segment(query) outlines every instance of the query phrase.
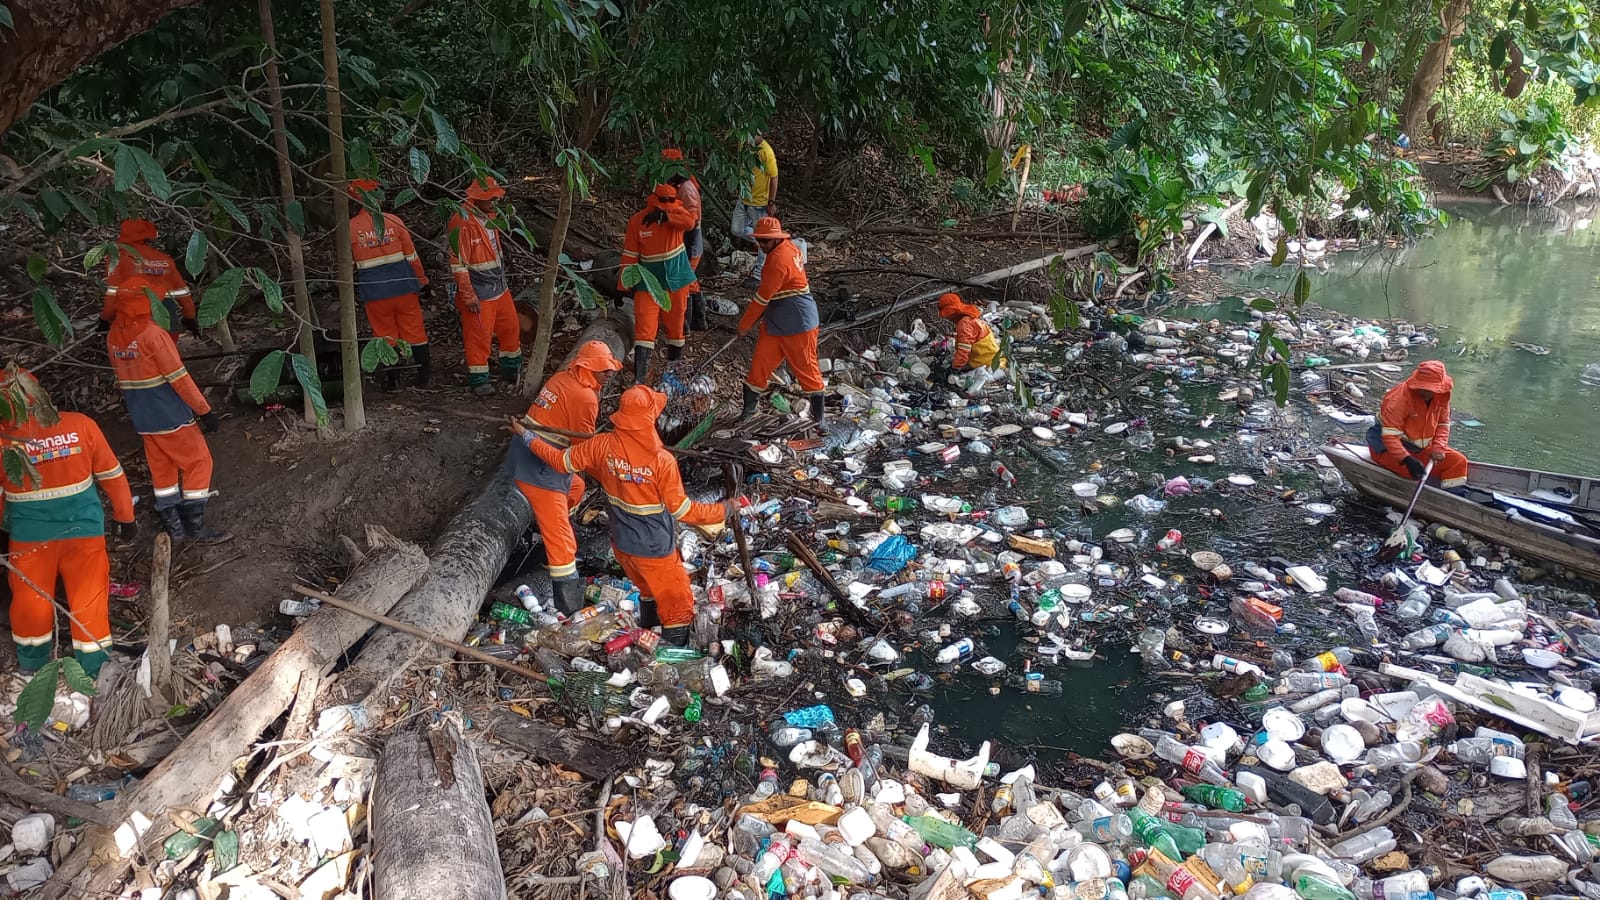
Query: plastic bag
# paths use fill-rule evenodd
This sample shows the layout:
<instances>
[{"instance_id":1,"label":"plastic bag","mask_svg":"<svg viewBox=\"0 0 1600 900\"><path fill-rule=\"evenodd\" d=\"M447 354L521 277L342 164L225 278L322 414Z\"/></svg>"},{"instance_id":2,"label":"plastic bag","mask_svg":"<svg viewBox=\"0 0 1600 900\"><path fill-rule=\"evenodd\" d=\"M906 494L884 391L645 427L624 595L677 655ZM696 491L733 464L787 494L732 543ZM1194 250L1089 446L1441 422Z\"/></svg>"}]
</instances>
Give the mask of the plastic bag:
<instances>
[{"instance_id":1,"label":"plastic bag","mask_svg":"<svg viewBox=\"0 0 1600 900\"><path fill-rule=\"evenodd\" d=\"M883 541L874 549L866 567L883 574L891 576L900 572L918 554L918 548L900 535L893 535Z\"/></svg>"}]
</instances>

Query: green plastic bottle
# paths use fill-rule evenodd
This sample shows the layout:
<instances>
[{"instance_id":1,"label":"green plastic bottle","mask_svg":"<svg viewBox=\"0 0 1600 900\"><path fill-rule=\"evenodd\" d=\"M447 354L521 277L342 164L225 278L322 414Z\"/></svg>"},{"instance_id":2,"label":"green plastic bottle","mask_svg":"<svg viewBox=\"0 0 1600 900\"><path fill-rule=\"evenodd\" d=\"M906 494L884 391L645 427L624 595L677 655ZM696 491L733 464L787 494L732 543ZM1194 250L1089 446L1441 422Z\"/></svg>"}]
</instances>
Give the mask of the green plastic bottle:
<instances>
[{"instance_id":1,"label":"green plastic bottle","mask_svg":"<svg viewBox=\"0 0 1600 900\"><path fill-rule=\"evenodd\" d=\"M1295 884L1295 888L1298 894L1305 900L1356 900L1355 895L1340 885L1328 881L1314 875L1307 874L1299 876Z\"/></svg>"},{"instance_id":2,"label":"green plastic bottle","mask_svg":"<svg viewBox=\"0 0 1600 900\"><path fill-rule=\"evenodd\" d=\"M1159 851L1168 858L1174 861L1181 861L1184 857L1171 833L1167 822L1136 806L1126 811L1133 824L1133 834L1148 846Z\"/></svg>"},{"instance_id":3,"label":"green plastic bottle","mask_svg":"<svg viewBox=\"0 0 1600 900\"><path fill-rule=\"evenodd\" d=\"M948 850L960 846L975 848L978 840L975 834L962 826L931 815L923 815L915 817L904 816L903 820L909 825L929 844Z\"/></svg>"},{"instance_id":4,"label":"green plastic bottle","mask_svg":"<svg viewBox=\"0 0 1600 900\"><path fill-rule=\"evenodd\" d=\"M1243 792L1236 789L1207 784L1193 784L1181 788L1181 792L1184 797L1194 802L1200 803L1212 808L1242 813L1248 806L1248 798Z\"/></svg>"}]
</instances>

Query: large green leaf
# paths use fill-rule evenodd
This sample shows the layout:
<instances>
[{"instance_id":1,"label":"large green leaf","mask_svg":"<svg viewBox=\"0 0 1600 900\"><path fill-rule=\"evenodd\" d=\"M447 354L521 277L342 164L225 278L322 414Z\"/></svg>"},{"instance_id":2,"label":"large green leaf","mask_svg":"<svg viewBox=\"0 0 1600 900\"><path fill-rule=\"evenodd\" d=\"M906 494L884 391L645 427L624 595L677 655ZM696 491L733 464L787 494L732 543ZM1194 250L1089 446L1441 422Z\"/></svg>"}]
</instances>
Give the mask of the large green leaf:
<instances>
[{"instance_id":1,"label":"large green leaf","mask_svg":"<svg viewBox=\"0 0 1600 900\"><path fill-rule=\"evenodd\" d=\"M41 255L34 254L29 256L26 263L26 268L28 276L32 281L37 282L42 281L48 269L48 261Z\"/></svg>"},{"instance_id":2,"label":"large green leaf","mask_svg":"<svg viewBox=\"0 0 1600 900\"><path fill-rule=\"evenodd\" d=\"M31 488L40 483L38 472L26 454L17 447L8 445L0 449L0 468L3 468L6 480L15 485ZM8 419L0 421L11 421Z\"/></svg>"},{"instance_id":3,"label":"large green leaf","mask_svg":"<svg viewBox=\"0 0 1600 900\"><path fill-rule=\"evenodd\" d=\"M631 289L643 284L644 288L663 310L671 310L671 295L651 271L642 265L635 264L625 267L621 274L621 281L624 287Z\"/></svg>"},{"instance_id":4,"label":"large green leaf","mask_svg":"<svg viewBox=\"0 0 1600 900\"><path fill-rule=\"evenodd\" d=\"M58 304L48 286L39 283L35 289L32 300L34 321L47 343L54 347L62 347L73 334L71 322Z\"/></svg>"},{"instance_id":5,"label":"large green leaf","mask_svg":"<svg viewBox=\"0 0 1600 900\"><path fill-rule=\"evenodd\" d=\"M380 365L393 365L399 362L399 352L383 338L372 338L364 345L360 357L361 366L364 372L373 373Z\"/></svg>"},{"instance_id":6,"label":"large green leaf","mask_svg":"<svg viewBox=\"0 0 1600 900\"><path fill-rule=\"evenodd\" d=\"M311 401L318 425L326 426L328 422L328 412L315 362L301 354L295 353L288 356L296 378L306 395Z\"/></svg>"},{"instance_id":7,"label":"large green leaf","mask_svg":"<svg viewBox=\"0 0 1600 900\"><path fill-rule=\"evenodd\" d=\"M461 149L459 139L454 129L445 117L436 111L430 110L431 121L436 134L436 150L449 156L457 154Z\"/></svg>"},{"instance_id":8,"label":"large green leaf","mask_svg":"<svg viewBox=\"0 0 1600 900\"><path fill-rule=\"evenodd\" d=\"M602 299L597 291L581 273L576 271L569 266L563 265L562 270L571 281L575 295L581 308L588 310L598 309L602 303Z\"/></svg>"},{"instance_id":9,"label":"large green leaf","mask_svg":"<svg viewBox=\"0 0 1600 900\"><path fill-rule=\"evenodd\" d=\"M208 286L203 296L197 315L199 324L203 327L213 326L225 319L239 300L246 273L244 269L236 267L227 270Z\"/></svg>"},{"instance_id":10,"label":"large green leaf","mask_svg":"<svg viewBox=\"0 0 1600 900\"><path fill-rule=\"evenodd\" d=\"M197 277L204 271L209 245L208 238L204 232L197 229L192 232L187 244L185 254L185 268L192 277Z\"/></svg>"},{"instance_id":11,"label":"large green leaf","mask_svg":"<svg viewBox=\"0 0 1600 900\"><path fill-rule=\"evenodd\" d=\"M431 169L431 158L421 147L412 147L408 153L408 163L412 180L419 185L427 182Z\"/></svg>"},{"instance_id":12,"label":"large green leaf","mask_svg":"<svg viewBox=\"0 0 1600 900\"><path fill-rule=\"evenodd\" d=\"M124 144L118 144L113 155L113 189L120 193L129 191L137 181L140 169L139 162L131 146Z\"/></svg>"},{"instance_id":13,"label":"large green leaf","mask_svg":"<svg viewBox=\"0 0 1600 900\"><path fill-rule=\"evenodd\" d=\"M262 403L274 391L278 388L281 381L282 370L287 354L282 350L273 350L260 361L250 376L249 389L250 396L257 403Z\"/></svg>"},{"instance_id":14,"label":"large green leaf","mask_svg":"<svg viewBox=\"0 0 1600 900\"><path fill-rule=\"evenodd\" d=\"M282 285L259 267L252 267L249 271L252 281L262 291L263 297L269 309L275 313L281 313L284 308L284 297Z\"/></svg>"},{"instance_id":15,"label":"large green leaf","mask_svg":"<svg viewBox=\"0 0 1600 900\"><path fill-rule=\"evenodd\" d=\"M165 200L170 198L172 189L164 169L158 161L143 149L136 147L129 147L136 161L140 174L153 194L160 199Z\"/></svg>"},{"instance_id":16,"label":"large green leaf","mask_svg":"<svg viewBox=\"0 0 1600 900\"><path fill-rule=\"evenodd\" d=\"M15 718L19 722L34 730L42 729L53 708L60 664L59 660L52 660L41 667L28 682L18 695Z\"/></svg>"},{"instance_id":17,"label":"large green leaf","mask_svg":"<svg viewBox=\"0 0 1600 900\"><path fill-rule=\"evenodd\" d=\"M62 669L67 685L71 690L91 697L96 695L97 691L94 678L88 675L79 660L73 657L67 657L62 660Z\"/></svg>"}]
</instances>

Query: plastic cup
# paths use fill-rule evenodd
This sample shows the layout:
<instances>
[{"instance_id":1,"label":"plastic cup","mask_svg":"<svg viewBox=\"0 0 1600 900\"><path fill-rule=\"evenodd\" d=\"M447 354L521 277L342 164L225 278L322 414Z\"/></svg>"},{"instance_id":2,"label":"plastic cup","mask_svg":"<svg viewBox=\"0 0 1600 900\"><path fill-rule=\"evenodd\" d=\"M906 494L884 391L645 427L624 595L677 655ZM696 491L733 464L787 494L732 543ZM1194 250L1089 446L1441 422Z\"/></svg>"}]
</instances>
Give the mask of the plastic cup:
<instances>
[{"instance_id":1,"label":"plastic cup","mask_svg":"<svg viewBox=\"0 0 1600 900\"><path fill-rule=\"evenodd\" d=\"M691 875L677 877L668 887L668 895L671 900L714 900L717 894L717 886L709 879L701 876Z\"/></svg>"}]
</instances>

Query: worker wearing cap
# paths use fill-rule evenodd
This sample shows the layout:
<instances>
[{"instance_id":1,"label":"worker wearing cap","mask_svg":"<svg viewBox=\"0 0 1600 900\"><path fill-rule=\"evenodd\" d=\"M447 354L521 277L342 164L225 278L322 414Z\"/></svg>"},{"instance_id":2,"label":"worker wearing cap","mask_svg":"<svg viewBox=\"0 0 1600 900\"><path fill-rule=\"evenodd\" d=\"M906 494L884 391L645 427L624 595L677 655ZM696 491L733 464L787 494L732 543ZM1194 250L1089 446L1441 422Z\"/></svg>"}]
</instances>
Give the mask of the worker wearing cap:
<instances>
[{"instance_id":1,"label":"worker wearing cap","mask_svg":"<svg viewBox=\"0 0 1600 900\"><path fill-rule=\"evenodd\" d=\"M394 347L398 341L404 341L417 365L416 386L426 386L431 378L431 355L419 296L430 292L430 285L408 229L397 215L380 211L376 221L372 211L377 208L379 183L370 179L355 179L348 184L348 193L361 207L351 219L349 226L356 290L374 334Z\"/></svg>"},{"instance_id":2,"label":"worker wearing cap","mask_svg":"<svg viewBox=\"0 0 1600 900\"><path fill-rule=\"evenodd\" d=\"M1434 464L1428 481L1448 490L1465 485L1469 468L1468 458L1448 445L1450 433L1450 400L1453 383L1442 361L1423 361L1410 376L1389 390L1382 401L1377 421L1367 432L1366 439L1374 462L1395 473L1418 481L1424 477L1428 460Z\"/></svg>"},{"instance_id":3,"label":"worker wearing cap","mask_svg":"<svg viewBox=\"0 0 1600 900\"><path fill-rule=\"evenodd\" d=\"M956 332L956 346L951 365L952 370L959 371L972 367L992 366L999 352L999 345L992 328L982 319L978 308L963 301L955 292L942 294L938 302L939 316L954 323Z\"/></svg>"},{"instance_id":4,"label":"worker wearing cap","mask_svg":"<svg viewBox=\"0 0 1600 900\"><path fill-rule=\"evenodd\" d=\"M705 302L697 275L700 262L704 252L703 213L701 186L697 178L685 169L667 178L667 183L677 189L679 202L693 214L695 224L683 236L691 270L696 273L696 280L689 286L686 316L686 332L699 332L708 330ZM675 148L666 148L661 151L661 159L682 165L683 153Z\"/></svg>"},{"instance_id":5,"label":"worker wearing cap","mask_svg":"<svg viewBox=\"0 0 1600 900\"><path fill-rule=\"evenodd\" d=\"M677 551L676 522L697 525L721 524L737 508L733 499L721 504L692 502L685 494L676 460L661 442L655 423L666 403L665 395L642 384L625 390L611 419L614 430L575 444L563 451L549 442L532 440L531 434L519 432L534 454L557 471L586 474L594 478L607 496L609 526L615 559L640 591L642 623L649 627L649 607L654 605L661 625L663 645L687 646L695 603L684 566Z\"/></svg>"},{"instance_id":6,"label":"worker wearing cap","mask_svg":"<svg viewBox=\"0 0 1600 900\"><path fill-rule=\"evenodd\" d=\"M74 655L89 675L97 674L113 644L108 613L110 573L104 511L95 487L97 483L111 502L115 531L120 540L133 537L134 505L127 478L96 422L76 412L56 413L31 375L14 367L0 373L0 392L12 400L29 394L31 410L23 420L8 423L2 449L20 452L36 474L13 482L11 466L0 467L0 527L9 533L10 622L20 670L26 676L42 668L52 657L55 623L54 593L58 578L65 586Z\"/></svg>"},{"instance_id":7,"label":"worker wearing cap","mask_svg":"<svg viewBox=\"0 0 1600 900\"><path fill-rule=\"evenodd\" d=\"M758 252L756 265L742 286L748 290L758 287L762 278L767 255L753 234L762 217L775 217L779 177L779 170L774 150L759 131L751 136L749 144L756 156L756 165L752 168L750 180L738 203L734 207L731 231L738 238L755 240Z\"/></svg>"},{"instance_id":8,"label":"worker wearing cap","mask_svg":"<svg viewBox=\"0 0 1600 900\"><path fill-rule=\"evenodd\" d=\"M812 420L820 426L823 420L825 386L819 368L817 353L819 319L816 303L811 294L800 251L776 217L761 218L752 234L766 257L766 265L755 298L747 305L739 324L739 335L746 335L759 324L759 334L744 389L741 420L752 415L776 368L785 361L809 399Z\"/></svg>"},{"instance_id":9,"label":"worker wearing cap","mask_svg":"<svg viewBox=\"0 0 1600 900\"><path fill-rule=\"evenodd\" d=\"M464 351L468 368L468 383L476 397L493 394L489 366L492 341L498 340L501 379L515 383L521 365L520 324L509 287L498 227L491 222L495 200L506 194L491 176L476 179L466 194L466 204L448 221L447 230L451 268L456 287L455 305L461 317Z\"/></svg>"},{"instance_id":10,"label":"worker wearing cap","mask_svg":"<svg viewBox=\"0 0 1600 900\"><path fill-rule=\"evenodd\" d=\"M121 307L108 336L108 355L134 428L142 438L148 462L157 516L174 541L193 540L202 543L221 543L231 538L226 532L212 530L205 525L205 509L211 494L213 462L204 434L216 432L219 419L190 376L171 336L152 321L150 307L128 304Z\"/></svg>"},{"instance_id":11,"label":"worker wearing cap","mask_svg":"<svg viewBox=\"0 0 1600 900\"><path fill-rule=\"evenodd\" d=\"M558 610L570 615L583 607L583 582L578 577L576 565L577 545L569 515L585 494L584 480L550 465L527 449L522 440L514 440L509 456L516 486L529 504L545 548L554 597ZM621 366L605 343L594 339L580 346L568 368L549 377L519 424L525 426L524 433L528 442L544 442L561 452L571 445L571 436L544 428L552 426L565 432L593 433L597 421L600 389Z\"/></svg>"},{"instance_id":12,"label":"worker wearing cap","mask_svg":"<svg viewBox=\"0 0 1600 900\"><path fill-rule=\"evenodd\" d=\"M695 217L679 200L677 188L664 183L657 185L647 199L645 207L630 218L626 231L619 272L619 289L627 289L631 280L639 274L633 270L636 266L650 273L668 294L668 305L664 310L647 288L643 277L634 283L634 370L636 383L644 383L659 329L666 331L667 359L680 359L685 341L685 324L688 294L695 280L684 241L684 233L695 224Z\"/></svg>"},{"instance_id":13,"label":"worker wearing cap","mask_svg":"<svg viewBox=\"0 0 1600 900\"><path fill-rule=\"evenodd\" d=\"M117 243L117 252L107 260L107 281L98 328L101 334L109 331L119 309L138 307L150 313L152 303L160 303L165 313L167 330L174 335L181 334L180 328L198 336L200 332L193 296L175 261L151 243L159 236L155 225L146 219L134 218L121 221Z\"/></svg>"}]
</instances>

